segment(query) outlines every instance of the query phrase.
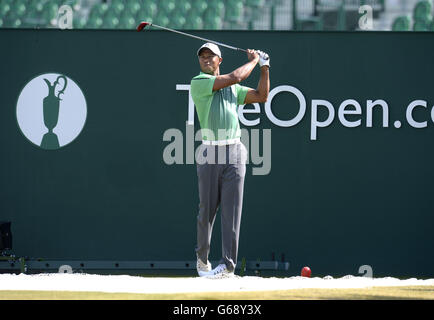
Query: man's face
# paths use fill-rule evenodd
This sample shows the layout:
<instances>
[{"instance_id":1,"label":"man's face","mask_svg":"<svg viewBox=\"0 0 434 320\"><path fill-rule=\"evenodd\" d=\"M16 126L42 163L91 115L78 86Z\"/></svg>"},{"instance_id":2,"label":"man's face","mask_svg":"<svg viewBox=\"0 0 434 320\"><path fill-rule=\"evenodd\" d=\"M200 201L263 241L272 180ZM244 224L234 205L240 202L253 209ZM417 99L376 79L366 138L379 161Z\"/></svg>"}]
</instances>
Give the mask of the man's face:
<instances>
[{"instance_id":1,"label":"man's face","mask_svg":"<svg viewBox=\"0 0 434 320\"><path fill-rule=\"evenodd\" d=\"M202 72L209 74L213 74L214 75L218 73L219 66L222 60L223 59L216 55L210 50L211 49L205 48L200 51L199 58L199 62Z\"/></svg>"}]
</instances>

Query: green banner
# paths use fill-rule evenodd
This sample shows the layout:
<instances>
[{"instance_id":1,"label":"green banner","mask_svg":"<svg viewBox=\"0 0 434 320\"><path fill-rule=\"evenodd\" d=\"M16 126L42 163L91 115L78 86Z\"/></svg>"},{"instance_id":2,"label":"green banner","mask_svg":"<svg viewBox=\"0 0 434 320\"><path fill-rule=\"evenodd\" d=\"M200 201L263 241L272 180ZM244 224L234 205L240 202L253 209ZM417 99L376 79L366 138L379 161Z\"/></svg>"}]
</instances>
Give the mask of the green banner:
<instances>
[{"instance_id":1,"label":"green banner","mask_svg":"<svg viewBox=\"0 0 434 320\"><path fill-rule=\"evenodd\" d=\"M234 31L214 32L194 31L196 35L238 47L263 50L270 55L271 90L267 103L241 106L238 111L245 143L249 152L239 250L240 259L269 261L273 258L290 262L290 274L298 274L304 265L309 265L314 275L356 275L368 265L375 276L433 276L434 262L431 254L434 244L434 153L433 148L434 118L433 63L434 33L350 32L258 32ZM198 195L195 151L200 144L199 124L189 92L190 79L200 72L196 53L202 41L159 30L138 33L133 31L2 30L0 34L1 43L0 104L1 188L0 221L12 221L14 253L22 256L70 260L194 260ZM228 73L247 61L245 54L221 47L223 58L221 73ZM217 219L214 230L210 260L220 259L220 223ZM259 78L258 67L243 84L255 88Z\"/></svg>"}]
</instances>

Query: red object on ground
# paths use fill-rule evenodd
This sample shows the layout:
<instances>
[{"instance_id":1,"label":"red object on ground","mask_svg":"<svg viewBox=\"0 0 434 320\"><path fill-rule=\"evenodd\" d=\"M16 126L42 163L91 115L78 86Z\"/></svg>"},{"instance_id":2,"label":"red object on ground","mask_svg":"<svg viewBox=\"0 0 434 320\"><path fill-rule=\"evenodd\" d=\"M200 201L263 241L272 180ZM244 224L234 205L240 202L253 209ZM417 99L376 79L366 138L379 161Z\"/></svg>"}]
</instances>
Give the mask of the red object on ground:
<instances>
[{"instance_id":1,"label":"red object on ground","mask_svg":"<svg viewBox=\"0 0 434 320\"><path fill-rule=\"evenodd\" d=\"M137 28L137 31L140 31L144 29L149 23L145 22L141 22Z\"/></svg>"},{"instance_id":2,"label":"red object on ground","mask_svg":"<svg viewBox=\"0 0 434 320\"><path fill-rule=\"evenodd\" d=\"M304 277L311 277L311 269L308 267L306 266L302 268L301 272L301 276Z\"/></svg>"}]
</instances>

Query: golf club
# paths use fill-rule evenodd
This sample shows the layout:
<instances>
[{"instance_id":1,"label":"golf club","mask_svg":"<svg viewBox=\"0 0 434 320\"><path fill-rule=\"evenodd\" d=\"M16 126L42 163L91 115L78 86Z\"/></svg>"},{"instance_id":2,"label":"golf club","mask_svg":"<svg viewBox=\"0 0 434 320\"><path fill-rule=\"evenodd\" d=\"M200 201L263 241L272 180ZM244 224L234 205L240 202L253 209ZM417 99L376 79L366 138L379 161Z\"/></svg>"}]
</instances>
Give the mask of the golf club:
<instances>
[{"instance_id":1,"label":"golf club","mask_svg":"<svg viewBox=\"0 0 434 320\"><path fill-rule=\"evenodd\" d=\"M186 33L182 32L172 29L161 26L151 23L142 21L138 26L137 29L138 32L142 31L147 25L151 26L168 31L177 33L182 35L201 40L207 42L213 43L220 46L239 51L247 52L247 50L239 48L225 44L211 40L204 38L203 38Z\"/></svg>"}]
</instances>

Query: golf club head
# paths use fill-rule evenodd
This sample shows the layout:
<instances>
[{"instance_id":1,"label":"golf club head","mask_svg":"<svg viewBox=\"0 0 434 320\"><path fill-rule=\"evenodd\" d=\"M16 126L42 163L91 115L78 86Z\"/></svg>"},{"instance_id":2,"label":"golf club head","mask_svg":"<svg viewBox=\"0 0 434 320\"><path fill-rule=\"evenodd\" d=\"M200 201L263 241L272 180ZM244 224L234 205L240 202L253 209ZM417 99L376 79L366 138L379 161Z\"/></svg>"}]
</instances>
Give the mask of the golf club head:
<instances>
[{"instance_id":1,"label":"golf club head","mask_svg":"<svg viewBox=\"0 0 434 320\"><path fill-rule=\"evenodd\" d=\"M150 23L142 21L138 26L137 29L138 32L142 31L146 26L150 24Z\"/></svg>"}]
</instances>

